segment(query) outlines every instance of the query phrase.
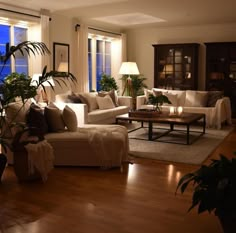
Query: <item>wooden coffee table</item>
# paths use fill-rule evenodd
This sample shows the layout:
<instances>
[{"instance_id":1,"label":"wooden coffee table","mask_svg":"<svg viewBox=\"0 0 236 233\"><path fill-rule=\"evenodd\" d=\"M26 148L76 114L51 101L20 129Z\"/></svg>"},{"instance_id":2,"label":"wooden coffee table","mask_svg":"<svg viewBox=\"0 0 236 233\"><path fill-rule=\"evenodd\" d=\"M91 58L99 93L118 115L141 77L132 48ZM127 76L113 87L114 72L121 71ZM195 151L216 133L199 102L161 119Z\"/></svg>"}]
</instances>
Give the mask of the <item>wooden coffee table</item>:
<instances>
[{"instance_id":1,"label":"wooden coffee table","mask_svg":"<svg viewBox=\"0 0 236 233\"><path fill-rule=\"evenodd\" d=\"M186 134L186 141L182 143L183 142L173 142L173 143L190 145L191 144L201 136L206 133L205 132L205 127L206 123L205 118L205 114L188 113L184 113L180 116L170 116L169 113L161 113L160 116L146 117L138 116L136 117L132 116L132 117L127 114L120 115L116 117L116 122L118 125L119 121L127 121L131 122L133 121L137 121L141 123L140 127L130 130L129 133L144 127L144 125L145 121L148 125L148 136L148 140L152 141L156 140L157 141L168 142L170 141L165 141L158 139L168 134L173 131L184 131ZM170 126L167 130L165 127L165 132L160 134L161 135L155 136L153 134L153 129L154 129L153 125L154 123L165 124L169 124ZM202 125L202 131L190 130L190 126L196 124L199 120L203 120ZM186 126L186 129L182 130L173 128L176 125L181 125ZM197 133L197 136L190 140L190 133L192 132ZM141 138L137 138L135 139L139 139Z\"/></svg>"}]
</instances>

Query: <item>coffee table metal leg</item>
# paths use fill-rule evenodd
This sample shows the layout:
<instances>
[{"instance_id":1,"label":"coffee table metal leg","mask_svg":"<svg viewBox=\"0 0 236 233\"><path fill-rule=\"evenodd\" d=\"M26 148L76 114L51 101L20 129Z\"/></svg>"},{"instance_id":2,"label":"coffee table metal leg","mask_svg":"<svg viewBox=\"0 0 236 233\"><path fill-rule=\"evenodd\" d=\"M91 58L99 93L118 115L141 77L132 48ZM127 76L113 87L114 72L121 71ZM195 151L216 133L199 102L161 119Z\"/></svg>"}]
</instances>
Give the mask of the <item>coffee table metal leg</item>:
<instances>
[{"instance_id":1,"label":"coffee table metal leg","mask_svg":"<svg viewBox=\"0 0 236 233\"><path fill-rule=\"evenodd\" d=\"M152 140L153 128L153 124L150 120L148 124L148 140Z\"/></svg>"},{"instance_id":2,"label":"coffee table metal leg","mask_svg":"<svg viewBox=\"0 0 236 233\"><path fill-rule=\"evenodd\" d=\"M187 145L189 145L189 136L190 126L191 125L187 124Z\"/></svg>"}]
</instances>

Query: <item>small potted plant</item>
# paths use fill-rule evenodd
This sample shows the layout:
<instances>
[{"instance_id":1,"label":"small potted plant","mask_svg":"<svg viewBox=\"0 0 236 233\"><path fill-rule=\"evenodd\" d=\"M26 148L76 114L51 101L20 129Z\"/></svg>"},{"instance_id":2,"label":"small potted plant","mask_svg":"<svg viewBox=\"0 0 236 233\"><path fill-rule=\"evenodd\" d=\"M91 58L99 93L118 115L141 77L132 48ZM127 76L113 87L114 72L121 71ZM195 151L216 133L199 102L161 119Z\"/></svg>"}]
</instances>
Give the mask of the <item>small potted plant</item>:
<instances>
[{"instance_id":1,"label":"small potted plant","mask_svg":"<svg viewBox=\"0 0 236 233\"><path fill-rule=\"evenodd\" d=\"M100 87L102 91L105 91L118 90L118 87L115 79L113 78L115 77L111 77L111 76L104 73L103 73L101 77L100 83Z\"/></svg>"},{"instance_id":2,"label":"small potted plant","mask_svg":"<svg viewBox=\"0 0 236 233\"><path fill-rule=\"evenodd\" d=\"M176 193L180 189L182 194L191 182L193 185L192 203L188 211L192 210L194 207L198 207L198 214L208 211L209 213L213 212L219 219L221 223L224 233L236 233L236 158L228 159L224 155L220 155L220 159L213 159L209 165L203 165L195 171L187 174L182 177L179 181L177 186Z\"/></svg>"},{"instance_id":3,"label":"small potted plant","mask_svg":"<svg viewBox=\"0 0 236 233\"><path fill-rule=\"evenodd\" d=\"M149 99L149 103L154 105L155 108L153 109L156 111L161 112L161 106L165 103L171 104L171 103L167 96L166 96L161 93L157 95L150 94L148 98Z\"/></svg>"}]
</instances>

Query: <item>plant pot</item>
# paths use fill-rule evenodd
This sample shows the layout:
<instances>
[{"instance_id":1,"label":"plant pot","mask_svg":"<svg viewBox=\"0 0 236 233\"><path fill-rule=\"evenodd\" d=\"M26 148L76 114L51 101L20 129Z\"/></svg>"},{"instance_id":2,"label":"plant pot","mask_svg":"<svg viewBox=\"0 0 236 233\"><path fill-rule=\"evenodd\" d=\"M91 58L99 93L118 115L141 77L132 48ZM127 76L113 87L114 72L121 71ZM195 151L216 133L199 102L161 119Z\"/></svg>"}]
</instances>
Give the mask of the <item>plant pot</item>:
<instances>
[{"instance_id":1,"label":"plant pot","mask_svg":"<svg viewBox=\"0 0 236 233\"><path fill-rule=\"evenodd\" d=\"M233 215L228 214L230 215L226 215L218 216L223 229L224 233L235 233L236 231L236 214L231 214Z\"/></svg>"},{"instance_id":2,"label":"plant pot","mask_svg":"<svg viewBox=\"0 0 236 233\"><path fill-rule=\"evenodd\" d=\"M21 182L37 180L41 179L40 173L35 169L33 173L31 174L29 169L28 160L28 155L27 151L24 147L23 145L19 144L16 149L15 149L13 154L14 158L14 163L13 165L16 176L17 177L19 182Z\"/></svg>"},{"instance_id":3,"label":"plant pot","mask_svg":"<svg viewBox=\"0 0 236 233\"><path fill-rule=\"evenodd\" d=\"M2 153L0 153L0 181L1 183L1 178L5 168L7 161L7 160L6 156Z\"/></svg>"}]
</instances>

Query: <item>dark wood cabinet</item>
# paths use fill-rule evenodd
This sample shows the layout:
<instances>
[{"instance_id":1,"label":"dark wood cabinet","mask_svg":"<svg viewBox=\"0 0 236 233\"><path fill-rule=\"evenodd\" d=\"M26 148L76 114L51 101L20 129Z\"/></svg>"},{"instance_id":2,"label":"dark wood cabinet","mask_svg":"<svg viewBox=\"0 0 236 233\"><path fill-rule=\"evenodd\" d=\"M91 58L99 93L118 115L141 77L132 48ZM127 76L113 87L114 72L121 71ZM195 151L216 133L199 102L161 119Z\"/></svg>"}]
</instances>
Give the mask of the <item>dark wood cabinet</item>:
<instances>
[{"instance_id":1,"label":"dark wood cabinet","mask_svg":"<svg viewBox=\"0 0 236 233\"><path fill-rule=\"evenodd\" d=\"M214 42L210 43L205 43L206 47L206 90L220 90L224 92L224 95L229 97L231 101L232 116L236 118L236 42Z\"/></svg>"},{"instance_id":2,"label":"dark wood cabinet","mask_svg":"<svg viewBox=\"0 0 236 233\"><path fill-rule=\"evenodd\" d=\"M153 45L154 49L154 87L169 89L178 89L182 90L191 89L197 89L198 81L198 56L199 44L195 43L188 43L184 44L159 44Z\"/></svg>"}]
</instances>

